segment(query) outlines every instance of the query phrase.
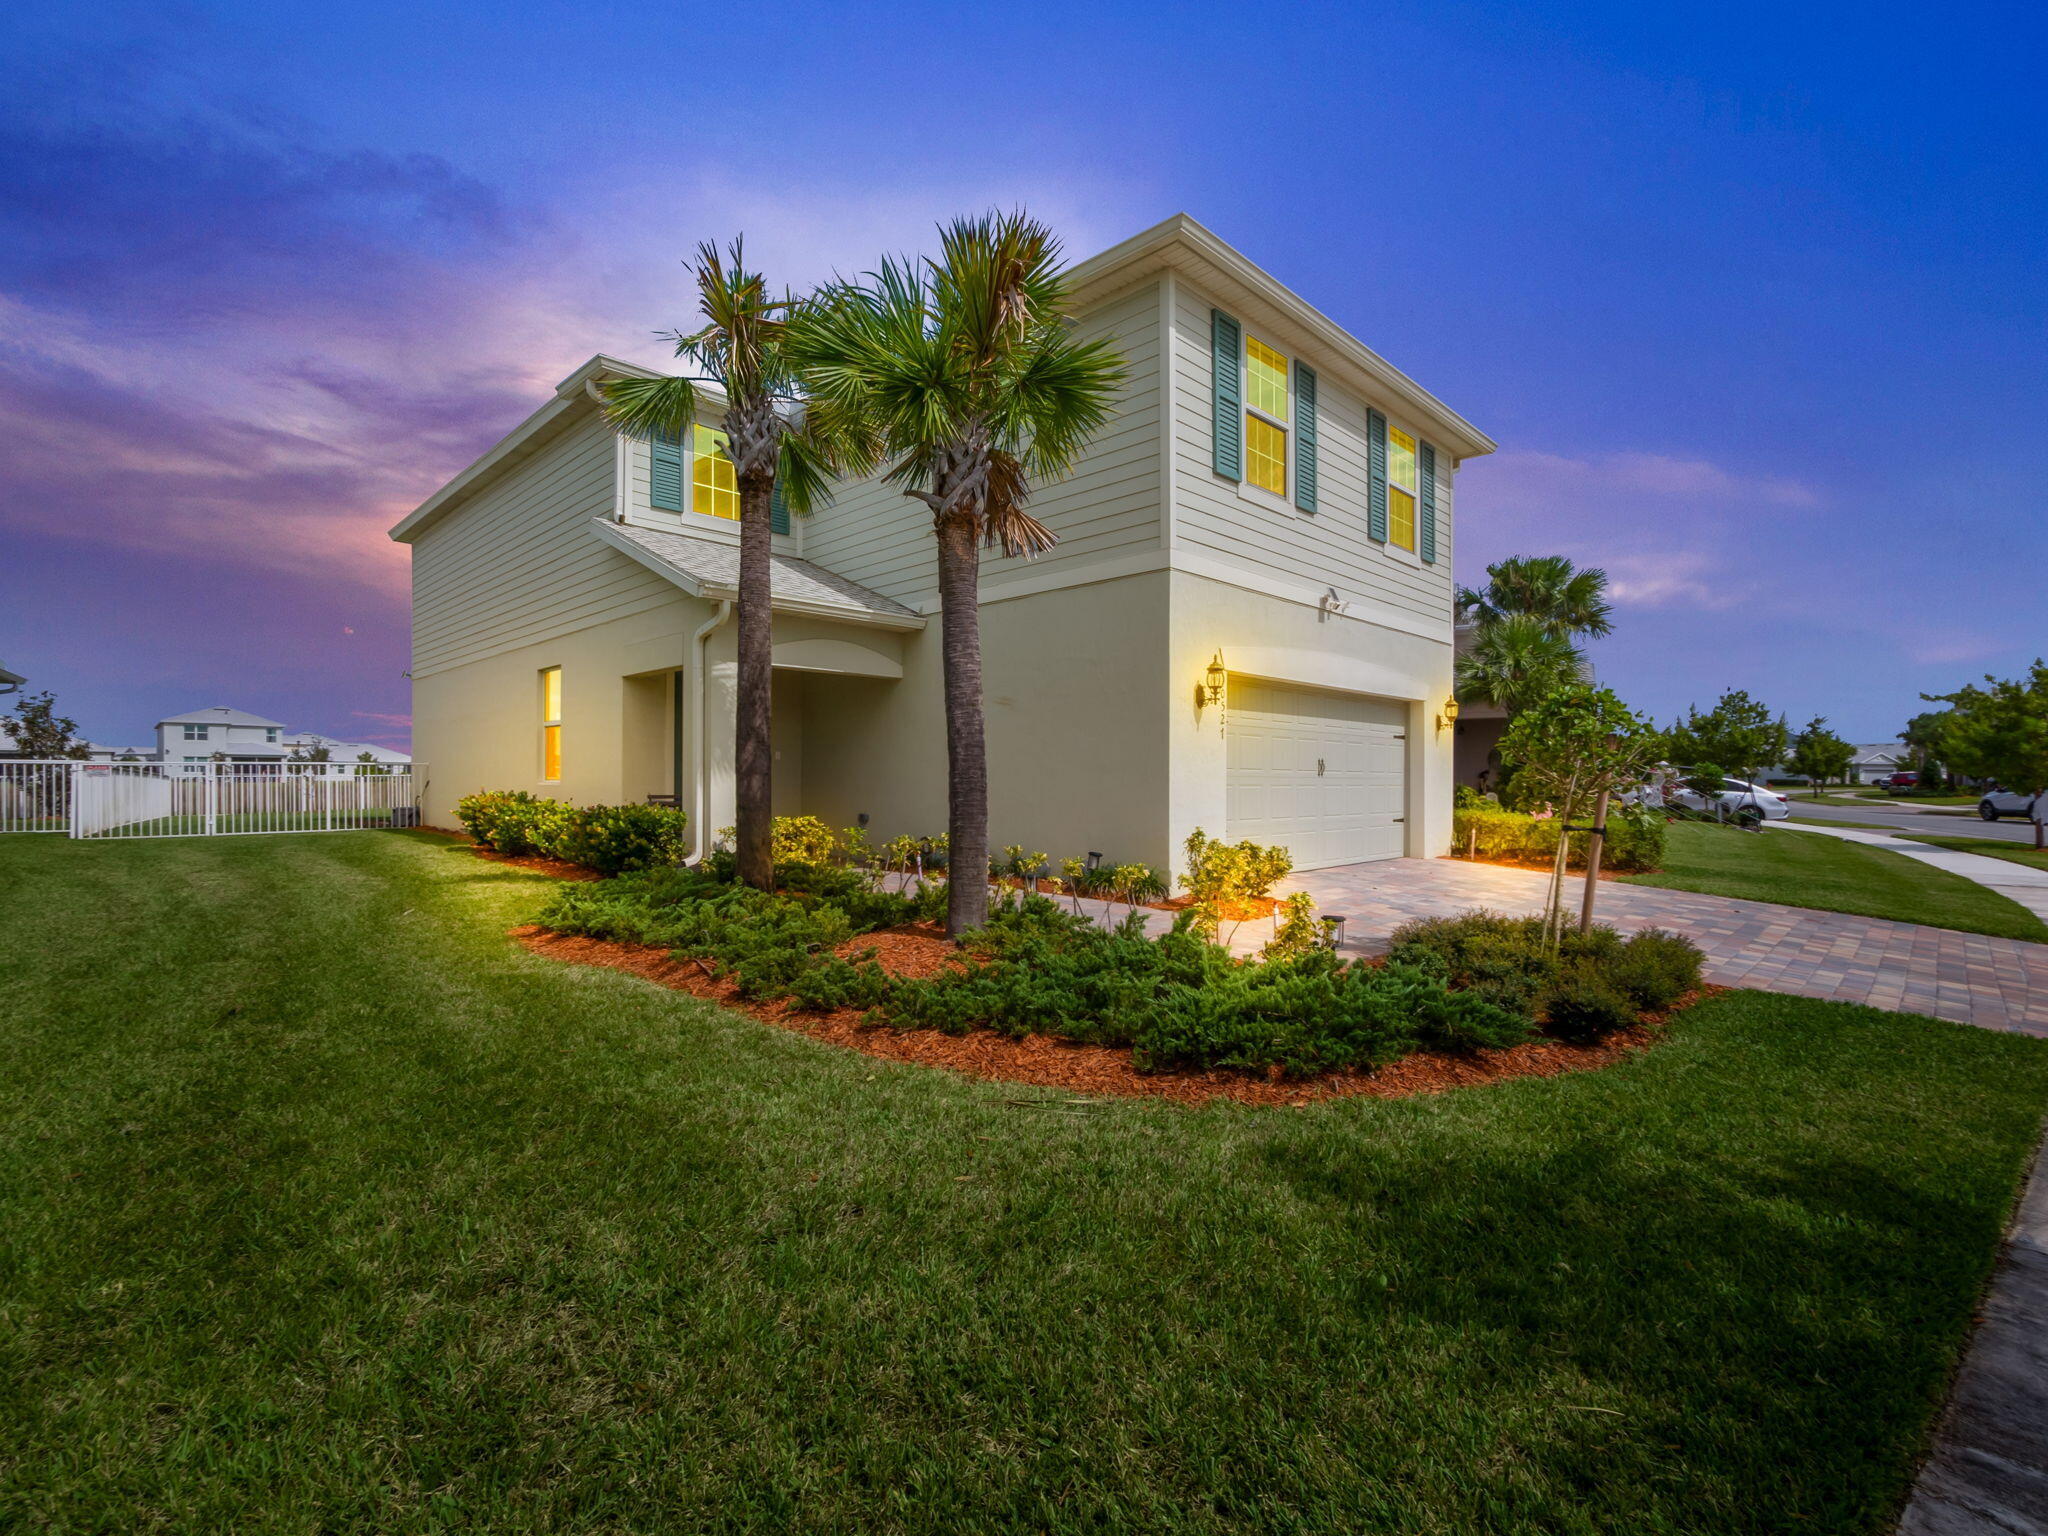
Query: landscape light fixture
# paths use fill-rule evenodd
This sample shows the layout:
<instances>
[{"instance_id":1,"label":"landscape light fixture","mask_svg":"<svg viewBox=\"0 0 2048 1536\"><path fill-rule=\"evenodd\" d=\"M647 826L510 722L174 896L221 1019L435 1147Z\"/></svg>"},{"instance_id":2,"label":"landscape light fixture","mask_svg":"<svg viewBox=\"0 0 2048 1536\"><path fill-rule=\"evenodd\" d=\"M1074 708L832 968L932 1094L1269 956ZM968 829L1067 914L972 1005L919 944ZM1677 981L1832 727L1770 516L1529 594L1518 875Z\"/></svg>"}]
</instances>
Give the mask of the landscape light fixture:
<instances>
[{"instance_id":1,"label":"landscape light fixture","mask_svg":"<svg viewBox=\"0 0 2048 1536\"><path fill-rule=\"evenodd\" d=\"M1324 946L1334 952L1340 946L1347 918L1342 915L1327 915L1321 918L1324 934Z\"/></svg>"},{"instance_id":2,"label":"landscape light fixture","mask_svg":"<svg viewBox=\"0 0 2048 1536\"><path fill-rule=\"evenodd\" d=\"M1090 851L1086 857L1086 871L1092 875L1097 871L1103 856L1100 852Z\"/></svg>"}]
</instances>

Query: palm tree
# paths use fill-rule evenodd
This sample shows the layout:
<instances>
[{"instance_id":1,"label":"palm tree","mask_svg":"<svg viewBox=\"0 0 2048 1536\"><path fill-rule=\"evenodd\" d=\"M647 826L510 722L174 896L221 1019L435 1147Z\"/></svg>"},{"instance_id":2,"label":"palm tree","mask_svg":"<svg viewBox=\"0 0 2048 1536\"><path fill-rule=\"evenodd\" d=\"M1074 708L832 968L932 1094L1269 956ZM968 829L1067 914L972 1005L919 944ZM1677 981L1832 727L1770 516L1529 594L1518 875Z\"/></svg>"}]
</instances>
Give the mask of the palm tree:
<instances>
[{"instance_id":1,"label":"palm tree","mask_svg":"<svg viewBox=\"0 0 2048 1536\"><path fill-rule=\"evenodd\" d=\"M673 440L692 429L702 407L698 385L713 385L723 396L722 427L734 467L739 500L740 568L737 590L736 821L738 879L751 886L772 887L772 711L771 506L778 484L789 511L802 516L827 498L837 456L830 414L804 411L790 354L792 338L802 324L802 304L790 295L772 296L762 276L746 269L740 240L734 240L724 257L708 242L698 246L694 269L705 326L664 336L696 371L673 377L613 379L601 387L606 416L617 429L634 438Z\"/></svg>"},{"instance_id":2,"label":"palm tree","mask_svg":"<svg viewBox=\"0 0 2048 1536\"><path fill-rule=\"evenodd\" d=\"M1585 662L1574 641L1581 636L1599 637L1611 633L1611 606L1606 598L1607 573L1595 567L1580 571L1563 556L1510 557L1489 566L1487 585L1478 589L1459 587L1455 601L1458 619L1473 626L1472 645L1456 659L1455 693L1462 702L1493 702L1511 716L1560 684L1581 679Z\"/></svg>"},{"instance_id":3,"label":"palm tree","mask_svg":"<svg viewBox=\"0 0 2048 1536\"><path fill-rule=\"evenodd\" d=\"M1044 226L1020 212L957 220L942 228L938 260L888 260L862 283L836 283L824 292L797 348L812 403L860 424L866 451L888 465L885 478L930 509L937 544L949 773L948 931L957 936L986 921L988 791L978 606L979 550L986 545L1026 557L1052 548L1057 536L1024 509L1035 483L1065 474L1103 421L1124 375L1122 361L1105 341L1077 341L1068 330L1058 242Z\"/></svg>"},{"instance_id":4,"label":"palm tree","mask_svg":"<svg viewBox=\"0 0 2048 1536\"><path fill-rule=\"evenodd\" d=\"M1549 630L1564 637L1603 637L1611 632L1611 606L1606 599L1607 576L1600 568L1577 571L1572 561L1562 556L1511 557L1488 566L1488 584L1482 589L1459 588L1456 601L1458 617L1484 625L1509 615L1525 615L1540 619Z\"/></svg>"},{"instance_id":5,"label":"palm tree","mask_svg":"<svg viewBox=\"0 0 2048 1536\"><path fill-rule=\"evenodd\" d=\"M1492 702L1511 716L1563 685L1581 680L1582 656L1570 640L1533 615L1511 613L1480 624L1471 647L1457 658L1456 693L1461 702Z\"/></svg>"}]
</instances>

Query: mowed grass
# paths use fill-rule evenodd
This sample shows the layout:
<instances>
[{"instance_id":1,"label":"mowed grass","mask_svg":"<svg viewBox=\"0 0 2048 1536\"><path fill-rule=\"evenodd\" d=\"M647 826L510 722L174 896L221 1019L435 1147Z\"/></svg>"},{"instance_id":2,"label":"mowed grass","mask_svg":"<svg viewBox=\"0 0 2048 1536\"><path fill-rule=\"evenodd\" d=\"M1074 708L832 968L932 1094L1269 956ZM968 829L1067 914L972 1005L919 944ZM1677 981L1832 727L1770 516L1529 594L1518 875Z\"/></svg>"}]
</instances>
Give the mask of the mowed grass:
<instances>
[{"instance_id":1,"label":"mowed grass","mask_svg":"<svg viewBox=\"0 0 2048 1536\"><path fill-rule=\"evenodd\" d=\"M1911 834L1914 841L1945 849L1997 858L2037 869L2048 869L2048 849L2036 849L2030 844L2001 839L1936 836Z\"/></svg>"},{"instance_id":2,"label":"mowed grass","mask_svg":"<svg viewBox=\"0 0 2048 1536\"><path fill-rule=\"evenodd\" d=\"M1847 1006L1735 993L1685 1014L1665 1045L1616 1069L1417 1100L1195 1110L980 1083L832 1048L620 975L535 960L502 936L537 906L545 882L417 834L374 833L96 846L28 836L0 841L0 1528L58 1532L1883 1532L1910 1480L2048 1100L2048 1045Z\"/></svg>"},{"instance_id":3,"label":"mowed grass","mask_svg":"<svg viewBox=\"0 0 2048 1536\"><path fill-rule=\"evenodd\" d=\"M1676 821L1670 825L1664 869L1654 873L1617 877L1633 883L1798 906L2047 943L2048 925L2019 904L1974 882L1888 850L1814 833L1746 832L1730 827Z\"/></svg>"}]
</instances>

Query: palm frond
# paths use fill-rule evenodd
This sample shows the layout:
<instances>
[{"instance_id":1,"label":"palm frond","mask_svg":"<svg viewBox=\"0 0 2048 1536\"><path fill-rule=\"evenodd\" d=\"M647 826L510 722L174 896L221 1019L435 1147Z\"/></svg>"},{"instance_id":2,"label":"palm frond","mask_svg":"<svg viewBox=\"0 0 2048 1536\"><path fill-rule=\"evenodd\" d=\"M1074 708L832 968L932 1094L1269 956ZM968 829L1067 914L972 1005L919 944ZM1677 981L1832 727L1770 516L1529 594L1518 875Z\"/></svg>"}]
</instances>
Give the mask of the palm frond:
<instances>
[{"instance_id":1,"label":"palm frond","mask_svg":"<svg viewBox=\"0 0 2048 1536\"><path fill-rule=\"evenodd\" d=\"M695 422L699 408L698 384L688 377L659 377L655 378L618 378L606 380L599 387L605 418L614 428L635 440L676 439Z\"/></svg>"}]
</instances>

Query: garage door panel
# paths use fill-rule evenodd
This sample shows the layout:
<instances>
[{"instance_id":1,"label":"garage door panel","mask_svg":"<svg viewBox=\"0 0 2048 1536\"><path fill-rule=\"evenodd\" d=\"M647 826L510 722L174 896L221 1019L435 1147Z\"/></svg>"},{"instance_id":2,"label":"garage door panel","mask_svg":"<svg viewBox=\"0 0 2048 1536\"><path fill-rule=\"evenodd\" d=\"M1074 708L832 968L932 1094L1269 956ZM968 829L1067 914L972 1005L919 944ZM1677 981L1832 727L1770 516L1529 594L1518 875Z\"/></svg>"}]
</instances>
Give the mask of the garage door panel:
<instances>
[{"instance_id":1,"label":"garage door panel","mask_svg":"<svg viewBox=\"0 0 2048 1536\"><path fill-rule=\"evenodd\" d=\"M1229 838L1286 845L1298 869L1401 856L1404 849L1406 705L1396 700L1331 692L1234 677L1229 684L1226 809Z\"/></svg>"}]
</instances>

